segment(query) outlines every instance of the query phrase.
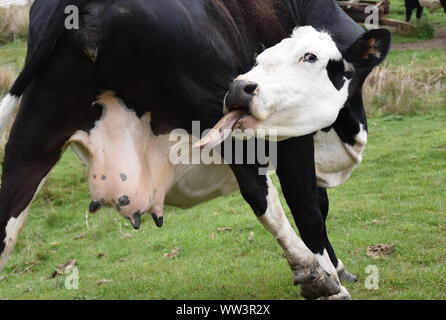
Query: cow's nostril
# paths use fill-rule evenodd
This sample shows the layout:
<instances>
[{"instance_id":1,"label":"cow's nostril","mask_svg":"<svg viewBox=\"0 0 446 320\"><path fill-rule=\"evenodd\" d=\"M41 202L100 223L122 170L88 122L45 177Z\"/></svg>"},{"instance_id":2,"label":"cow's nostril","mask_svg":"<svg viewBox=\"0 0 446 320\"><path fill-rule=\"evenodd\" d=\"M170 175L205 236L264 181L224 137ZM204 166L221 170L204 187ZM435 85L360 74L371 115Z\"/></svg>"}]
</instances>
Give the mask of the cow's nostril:
<instances>
[{"instance_id":1,"label":"cow's nostril","mask_svg":"<svg viewBox=\"0 0 446 320\"><path fill-rule=\"evenodd\" d=\"M253 95L255 91L258 87L258 84L253 82L249 82L249 84L248 82L244 88L244 90L247 94L252 95Z\"/></svg>"},{"instance_id":2,"label":"cow's nostril","mask_svg":"<svg viewBox=\"0 0 446 320\"><path fill-rule=\"evenodd\" d=\"M250 109L251 104L255 94L255 92L258 88L258 83L254 82L242 80L234 80L229 86L229 90L226 96L225 101L226 106L225 107L229 110L235 108Z\"/></svg>"}]
</instances>

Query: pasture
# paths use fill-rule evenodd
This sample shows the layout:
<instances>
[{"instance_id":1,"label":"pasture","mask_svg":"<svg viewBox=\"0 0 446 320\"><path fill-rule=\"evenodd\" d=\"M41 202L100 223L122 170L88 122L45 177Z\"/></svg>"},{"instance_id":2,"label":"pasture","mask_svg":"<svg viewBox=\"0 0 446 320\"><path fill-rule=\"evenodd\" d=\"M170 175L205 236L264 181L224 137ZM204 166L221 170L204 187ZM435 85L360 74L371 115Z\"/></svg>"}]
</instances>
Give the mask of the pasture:
<instances>
[{"instance_id":1,"label":"pasture","mask_svg":"<svg viewBox=\"0 0 446 320\"><path fill-rule=\"evenodd\" d=\"M67 151L34 203L31 213L5 269L0 275L0 299L300 299L299 289L292 285L291 273L282 251L273 238L259 223L238 192L188 210L165 208L165 225L159 230L148 215L144 215L140 231L136 231L112 209L104 209L94 215L86 214L90 200L86 170L71 151ZM330 211L327 225L329 236L338 256L349 271L359 276L359 282L345 285L354 299L446 299L446 125L446 50L412 50L392 50L385 64L375 71L365 87L366 107L369 114L369 140L363 162L344 185L329 191ZM0 47L0 95L6 91L11 74L20 70L26 54L26 42L18 37ZM76 259L79 272L78 290L68 290L64 285L65 275L51 277L57 267L72 259ZM367 266L376 266L379 273L379 287L370 291L365 285ZM430 14L427 10L423 20L446 24L445 13ZM385 245L386 250L375 256L372 251L374 245ZM403 1L393 1L394 14L399 15ZM282 197L282 203L291 222L292 217ZM397 42L406 42L403 35L397 35ZM277 178L272 177L280 190Z\"/></svg>"}]
</instances>

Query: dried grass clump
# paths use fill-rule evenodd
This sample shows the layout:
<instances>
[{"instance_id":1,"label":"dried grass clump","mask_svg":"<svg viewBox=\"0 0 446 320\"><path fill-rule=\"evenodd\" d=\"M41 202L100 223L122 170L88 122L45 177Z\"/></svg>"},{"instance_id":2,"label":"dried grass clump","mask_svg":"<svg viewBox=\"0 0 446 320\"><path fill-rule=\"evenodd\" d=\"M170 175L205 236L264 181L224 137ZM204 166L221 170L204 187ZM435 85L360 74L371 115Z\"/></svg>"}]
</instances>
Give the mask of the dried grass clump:
<instances>
[{"instance_id":1,"label":"dried grass clump","mask_svg":"<svg viewBox=\"0 0 446 320\"><path fill-rule=\"evenodd\" d=\"M14 40L18 38L22 39L26 38L28 34L29 18L29 13L31 5L24 5L22 6L15 6L8 8L0 8L0 45Z\"/></svg>"},{"instance_id":2,"label":"dried grass clump","mask_svg":"<svg viewBox=\"0 0 446 320\"><path fill-rule=\"evenodd\" d=\"M427 68L412 63L408 65L396 67L395 66L383 65L372 72L364 86L364 97L366 109L368 115L383 114L394 114L401 115L438 109L446 105L446 66L431 67Z\"/></svg>"}]
</instances>

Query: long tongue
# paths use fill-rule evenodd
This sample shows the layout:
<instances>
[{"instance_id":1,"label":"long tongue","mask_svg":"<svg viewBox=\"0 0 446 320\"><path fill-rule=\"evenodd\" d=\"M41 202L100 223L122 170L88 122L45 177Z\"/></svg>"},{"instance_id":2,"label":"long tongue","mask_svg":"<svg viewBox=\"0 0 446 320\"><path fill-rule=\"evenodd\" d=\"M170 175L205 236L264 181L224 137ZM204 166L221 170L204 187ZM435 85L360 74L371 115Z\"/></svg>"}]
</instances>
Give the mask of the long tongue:
<instances>
[{"instance_id":1,"label":"long tongue","mask_svg":"<svg viewBox=\"0 0 446 320\"><path fill-rule=\"evenodd\" d=\"M206 136L199 141L194 144L193 148L201 148L207 147L211 149L223 142L231 133L231 130L235 125L243 116L247 114L246 110L239 109L230 112L223 117L210 131Z\"/></svg>"}]
</instances>

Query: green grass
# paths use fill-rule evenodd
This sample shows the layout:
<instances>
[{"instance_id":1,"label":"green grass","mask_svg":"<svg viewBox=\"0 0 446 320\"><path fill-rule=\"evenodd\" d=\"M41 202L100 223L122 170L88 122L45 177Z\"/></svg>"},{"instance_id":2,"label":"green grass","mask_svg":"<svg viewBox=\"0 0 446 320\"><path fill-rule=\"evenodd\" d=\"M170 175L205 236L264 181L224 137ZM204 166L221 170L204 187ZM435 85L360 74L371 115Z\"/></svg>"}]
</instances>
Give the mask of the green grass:
<instances>
[{"instance_id":1,"label":"green grass","mask_svg":"<svg viewBox=\"0 0 446 320\"><path fill-rule=\"evenodd\" d=\"M10 67L19 72L23 67L25 60L27 49L26 40L17 40L1 46L0 47L0 66L5 67Z\"/></svg>"},{"instance_id":2,"label":"green grass","mask_svg":"<svg viewBox=\"0 0 446 320\"><path fill-rule=\"evenodd\" d=\"M390 51L385 61L386 64L398 67L410 65L419 66L425 68L433 68L444 67L446 64L446 51L438 49L436 50L396 50Z\"/></svg>"}]
</instances>

